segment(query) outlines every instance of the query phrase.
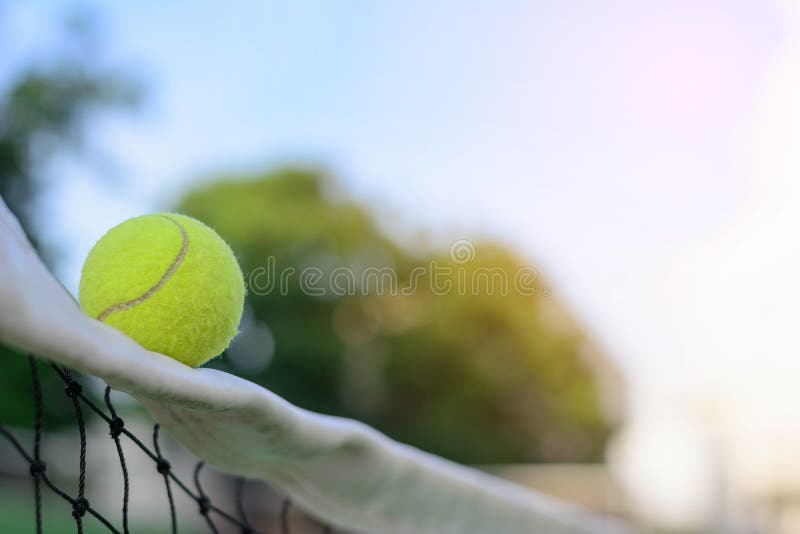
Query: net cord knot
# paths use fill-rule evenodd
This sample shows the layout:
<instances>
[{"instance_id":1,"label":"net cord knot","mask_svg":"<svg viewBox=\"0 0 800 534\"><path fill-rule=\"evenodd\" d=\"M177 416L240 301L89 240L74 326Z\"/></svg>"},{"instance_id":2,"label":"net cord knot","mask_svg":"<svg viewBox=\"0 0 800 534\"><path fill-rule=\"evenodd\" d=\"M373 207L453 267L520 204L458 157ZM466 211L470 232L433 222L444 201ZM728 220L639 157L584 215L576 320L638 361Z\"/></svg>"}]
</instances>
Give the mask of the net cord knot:
<instances>
[{"instance_id":1,"label":"net cord knot","mask_svg":"<svg viewBox=\"0 0 800 534\"><path fill-rule=\"evenodd\" d=\"M156 462L157 471L161 474L165 475L169 474L171 469L171 465L168 461L163 458L158 458Z\"/></svg>"},{"instance_id":2,"label":"net cord knot","mask_svg":"<svg viewBox=\"0 0 800 534\"><path fill-rule=\"evenodd\" d=\"M109 422L110 434L112 438L116 438L120 436L124 428L124 421L119 417L115 417Z\"/></svg>"},{"instance_id":3,"label":"net cord knot","mask_svg":"<svg viewBox=\"0 0 800 534\"><path fill-rule=\"evenodd\" d=\"M73 501L72 505L73 509L72 514L75 519L78 519L83 517L89 508L89 502L85 498L81 497Z\"/></svg>"},{"instance_id":4,"label":"net cord knot","mask_svg":"<svg viewBox=\"0 0 800 534\"><path fill-rule=\"evenodd\" d=\"M35 460L30 463L29 470L31 475L35 478L39 478L43 477L46 471L46 463L40 460Z\"/></svg>"},{"instance_id":5,"label":"net cord knot","mask_svg":"<svg viewBox=\"0 0 800 534\"><path fill-rule=\"evenodd\" d=\"M70 380L67 384L64 391L70 398L75 398L82 394L83 390L81 384L74 380Z\"/></svg>"},{"instance_id":6,"label":"net cord knot","mask_svg":"<svg viewBox=\"0 0 800 534\"><path fill-rule=\"evenodd\" d=\"M204 515L204 516L209 514L211 504L209 498L205 496L200 496L197 500L199 506L199 510L200 514Z\"/></svg>"}]
</instances>

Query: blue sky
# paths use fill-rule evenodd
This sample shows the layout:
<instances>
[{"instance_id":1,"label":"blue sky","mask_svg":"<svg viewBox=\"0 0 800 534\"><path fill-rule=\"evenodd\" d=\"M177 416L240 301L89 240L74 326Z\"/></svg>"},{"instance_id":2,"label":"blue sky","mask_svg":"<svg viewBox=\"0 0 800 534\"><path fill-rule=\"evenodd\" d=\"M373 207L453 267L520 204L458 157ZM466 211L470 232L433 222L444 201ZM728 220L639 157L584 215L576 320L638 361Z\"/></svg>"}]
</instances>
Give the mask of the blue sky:
<instances>
[{"instance_id":1,"label":"blue sky","mask_svg":"<svg viewBox=\"0 0 800 534\"><path fill-rule=\"evenodd\" d=\"M47 55L54 21L74 6L89 6L103 16L105 45L97 54L112 63L127 65L151 87L144 107L135 116L110 118L96 125L92 137L112 158L120 175L113 185L100 185L91 175L97 171L75 161L61 161L52 171L66 178L45 204L53 219L52 238L71 245L60 277L74 290L87 249L107 228L132 215L166 208L187 187L218 170L252 170L288 162L316 162L336 172L352 195L372 202L385 224L398 234L425 227L442 240L490 234L518 245L554 281L554 288L624 364L635 371L653 363L621 334L638 312L614 310L631 304L637 281L700 235L712 233L747 205L753 187L748 143L763 74L783 37L779 16L771 2L735 0L647 3L631 0L600 2L293 2L32 2L9 9L14 32L5 65L36 50Z\"/></svg>"}]
</instances>

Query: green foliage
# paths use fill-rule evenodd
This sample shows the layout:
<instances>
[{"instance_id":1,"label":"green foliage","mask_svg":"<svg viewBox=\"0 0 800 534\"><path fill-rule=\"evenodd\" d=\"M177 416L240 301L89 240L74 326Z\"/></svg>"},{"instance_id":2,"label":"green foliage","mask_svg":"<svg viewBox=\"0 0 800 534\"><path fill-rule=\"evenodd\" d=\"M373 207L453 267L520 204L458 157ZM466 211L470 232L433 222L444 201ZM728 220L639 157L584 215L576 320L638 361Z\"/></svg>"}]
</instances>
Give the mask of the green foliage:
<instances>
[{"instance_id":1,"label":"green foliage","mask_svg":"<svg viewBox=\"0 0 800 534\"><path fill-rule=\"evenodd\" d=\"M583 358L592 346L553 297L542 296L544 287L533 270L532 295L511 288L491 287L488 272L503 276L512 284L516 273L529 267L515 253L496 243L478 244L473 260L460 264L447 251L404 250L382 232L365 207L341 199L326 176L312 170L286 169L265 176L221 181L187 195L179 209L208 223L233 245L250 283L249 306L257 320L267 325L274 338L274 351L268 367L254 371L236 367L236 358L222 358L213 365L245 375L301 406L316 411L360 419L399 440L458 461L471 463L596 460L601 456L610 426L599 407L597 379ZM264 271L274 257L275 277L292 267L298 274L306 267L319 267L326 275L339 266L360 274L365 267L390 268L397 273L398 288L363 285L347 295L327 289L324 295L309 295L295 275L283 290L277 282L271 289L257 273ZM433 279L432 261L446 274ZM423 276L414 275L414 269L426 268ZM260 349L241 340L252 352ZM329 275L319 285L331 284ZM463 278L469 287L458 287Z\"/></svg>"},{"instance_id":2,"label":"green foliage","mask_svg":"<svg viewBox=\"0 0 800 534\"><path fill-rule=\"evenodd\" d=\"M21 428L32 428L35 420L35 401L31 370L28 358L17 351L0 344L0 355L3 359L2 388L0 395L0 422L7 426ZM49 429L75 423L75 415L74 408L64 392L64 383L48 363L40 360L38 364L39 375L43 393L43 424ZM94 396L92 391L87 391L87 395Z\"/></svg>"}]
</instances>

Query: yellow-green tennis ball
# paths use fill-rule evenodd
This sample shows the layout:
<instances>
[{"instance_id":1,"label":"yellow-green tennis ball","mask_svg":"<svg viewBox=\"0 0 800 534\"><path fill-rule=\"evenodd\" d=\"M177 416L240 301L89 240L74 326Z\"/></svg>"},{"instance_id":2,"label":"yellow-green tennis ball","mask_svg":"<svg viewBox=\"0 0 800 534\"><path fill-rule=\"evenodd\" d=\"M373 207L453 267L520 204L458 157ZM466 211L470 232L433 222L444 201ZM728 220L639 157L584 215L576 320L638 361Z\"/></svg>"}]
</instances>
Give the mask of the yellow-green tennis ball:
<instances>
[{"instance_id":1,"label":"yellow-green tennis ball","mask_svg":"<svg viewBox=\"0 0 800 534\"><path fill-rule=\"evenodd\" d=\"M222 352L237 333L242 312L245 291L241 270L229 246L210 228L197 220L179 214L165 213L132 218L109 230L92 248L83 267L79 291L80 304L85 313L123 332L147 349L170 356L190 366L199 366Z\"/></svg>"}]
</instances>

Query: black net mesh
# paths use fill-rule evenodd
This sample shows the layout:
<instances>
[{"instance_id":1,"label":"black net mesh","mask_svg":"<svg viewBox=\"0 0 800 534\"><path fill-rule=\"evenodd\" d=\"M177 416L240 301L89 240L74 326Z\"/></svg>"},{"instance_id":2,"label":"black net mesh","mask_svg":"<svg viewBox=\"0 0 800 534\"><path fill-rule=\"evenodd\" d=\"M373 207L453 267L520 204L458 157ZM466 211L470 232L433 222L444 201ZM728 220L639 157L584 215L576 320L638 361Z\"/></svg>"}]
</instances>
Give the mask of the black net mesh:
<instances>
[{"instance_id":1,"label":"black net mesh","mask_svg":"<svg viewBox=\"0 0 800 534\"><path fill-rule=\"evenodd\" d=\"M32 480L35 505L35 531L40 534L43 530L43 487L66 501L72 507L72 516L79 534L84 534L84 522L92 518L112 533L130 534L129 508L131 479L122 443L123 438L129 440L154 462L156 475L163 478L172 534L178 532L180 523L175 503L175 491L180 492L196 503L198 511L211 533L231 532L273 534L299 534L292 529L292 506L288 499L281 500L277 530L267 530L252 523L245 509L245 492L253 483L238 478L234 493L235 511L228 512L215 505L203 489L201 478L205 463L201 460L195 464L191 483L187 483L177 476L168 460L163 456L159 437L160 427L155 423L152 435L152 449L126 427L111 401L111 387L105 386L102 403L94 401L85 393L82 385L68 369L52 364L55 371L65 384L64 391L74 409L80 442L77 492L70 492L57 485L49 475L42 452L43 420L43 394L37 360L29 354L35 416L32 448L24 445L21 439L0 421L0 433L27 463ZM115 525L86 499L87 463L87 433L84 415L87 410L103 420L108 425L109 433L117 452L123 489L121 524ZM334 529L325 525L319 525L317 532L332 533Z\"/></svg>"}]
</instances>

